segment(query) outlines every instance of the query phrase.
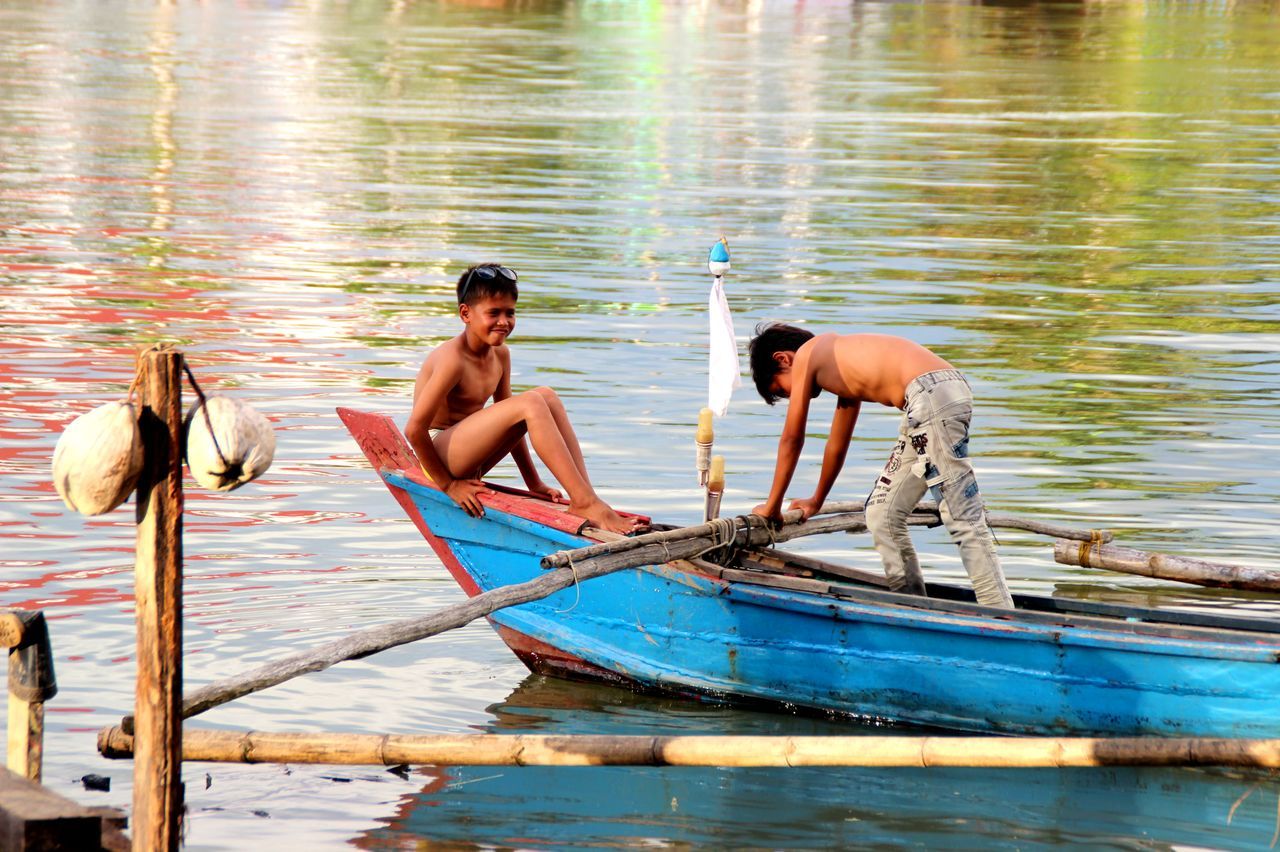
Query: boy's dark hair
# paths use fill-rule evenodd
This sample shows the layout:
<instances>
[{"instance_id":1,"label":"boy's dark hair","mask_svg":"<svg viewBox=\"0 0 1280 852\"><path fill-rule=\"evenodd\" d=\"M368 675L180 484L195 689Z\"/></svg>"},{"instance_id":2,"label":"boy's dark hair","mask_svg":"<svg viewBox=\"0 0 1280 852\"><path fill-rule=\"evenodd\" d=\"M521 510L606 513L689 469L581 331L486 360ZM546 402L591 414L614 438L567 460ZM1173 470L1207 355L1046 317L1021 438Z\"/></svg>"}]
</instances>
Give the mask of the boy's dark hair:
<instances>
[{"instance_id":1,"label":"boy's dark hair","mask_svg":"<svg viewBox=\"0 0 1280 852\"><path fill-rule=\"evenodd\" d=\"M773 356L780 352L794 352L814 336L812 332L786 323L765 321L756 326L755 335L749 343L750 363L753 379L760 396L770 405L775 404L779 396L771 391L771 387L779 371L779 365Z\"/></svg>"},{"instance_id":2,"label":"boy's dark hair","mask_svg":"<svg viewBox=\"0 0 1280 852\"><path fill-rule=\"evenodd\" d=\"M509 295L514 299L518 299L517 274L511 268L495 263L482 263L470 266L459 276L456 286L458 304L474 305L480 300L496 296Z\"/></svg>"}]
</instances>

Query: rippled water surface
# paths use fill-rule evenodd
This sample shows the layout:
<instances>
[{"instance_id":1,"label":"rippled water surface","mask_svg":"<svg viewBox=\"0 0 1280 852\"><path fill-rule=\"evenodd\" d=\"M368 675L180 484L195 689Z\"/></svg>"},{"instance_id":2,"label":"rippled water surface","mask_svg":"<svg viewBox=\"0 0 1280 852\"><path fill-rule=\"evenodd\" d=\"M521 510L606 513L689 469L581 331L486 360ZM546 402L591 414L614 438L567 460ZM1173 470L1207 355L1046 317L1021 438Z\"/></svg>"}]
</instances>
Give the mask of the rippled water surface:
<instances>
[{"instance_id":1,"label":"rippled water surface","mask_svg":"<svg viewBox=\"0 0 1280 852\"><path fill-rule=\"evenodd\" d=\"M520 321L512 344L516 388L553 384L566 401L606 499L675 524L698 518L700 497L691 485L692 427L706 394L706 248L723 233L734 251L728 289L741 342L762 318L913 336L968 372L978 395L974 451L989 507L1076 525L1114 527L1125 544L1280 569L1280 305L1280 9L1275 3L415 2L16 2L0 10L0 606L44 609L50 619L60 692L49 705L45 782L87 803L129 806L131 766L97 757L94 733L130 710L133 691L132 508L88 520L65 510L50 484L49 461L58 434L77 414L127 393L135 350L158 340L181 343L203 386L250 401L274 421L280 447L269 475L235 493L186 492L186 682L192 687L384 620L428 612L463 598L333 416L340 404L407 416L413 377L426 352L458 331L451 283L468 263L497 259L521 271ZM189 849L405 847L421 841L495 846L626 845L1268 846L1278 789L1248 776L1198 771L979 772L439 769L399 776L373 769L188 764ZM793 732L855 730L851 725L651 699L530 678L485 623L281 686L208 713L203 724L268 730ZM1004 566L1013 590L1276 617L1270 600L1055 565L1043 539L1002 533ZM743 388L716 433L730 473L726 510L743 513L766 494L782 417ZM865 410L836 497L861 499L886 455L896 417ZM916 534L931 579L963 579L956 551L938 530ZM878 570L867 541L843 537L806 548ZM812 486L831 402L819 400L798 490ZM85 772L111 776L109 794L82 790Z\"/></svg>"}]
</instances>

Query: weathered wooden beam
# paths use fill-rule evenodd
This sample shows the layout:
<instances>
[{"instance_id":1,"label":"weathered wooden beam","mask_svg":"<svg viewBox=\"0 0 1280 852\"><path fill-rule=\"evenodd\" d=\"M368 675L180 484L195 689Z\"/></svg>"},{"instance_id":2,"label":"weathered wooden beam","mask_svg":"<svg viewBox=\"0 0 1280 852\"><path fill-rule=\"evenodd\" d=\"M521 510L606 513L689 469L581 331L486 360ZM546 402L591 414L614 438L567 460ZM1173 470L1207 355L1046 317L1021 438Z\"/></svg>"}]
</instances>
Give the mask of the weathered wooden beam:
<instances>
[{"instance_id":1,"label":"weathered wooden beam","mask_svg":"<svg viewBox=\"0 0 1280 852\"><path fill-rule=\"evenodd\" d=\"M98 850L103 848L103 817L101 811L89 809L9 770L0 769L0 849L10 852L44 852L48 850Z\"/></svg>"},{"instance_id":2,"label":"weathered wooden beam","mask_svg":"<svg viewBox=\"0 0 1280 852\"><path fill-rule=\"evenodd\" d=\"M1057 540L1054 547L1054 558L1058 563L1103 569L1210 587L1266 592L1280 591L1280 572L1237 565L1144 551L1113 545Z\"/></svg>"},{"instance_id":3,"label":"weathered wooden beam","mask_svg":"<svg viewBox=\"0 0 1280 852\"><path fill-rule=\"evenodd\" d=\"M8 696L7 725L7 769L27 779L38 782L42 779L44 712L43 702L25 700L10 692Z\"/></svg>"},{"instance_id":4,"label":"weathered wooden beam","mask_svg":"<svg viewBox=\"0 0 1280 852\"><path fill-rule=\"evenodd\" d=\"M1222 766L1280 768L1280 740L1208 738L1054 738L866 736L732 736L540 735L401 735L268 732L186 729L184 740L184 760L244 763L303 763L363 765L636 765L794 767L798 766L955 767L1070 767L1134 765L1165 766ZM130 757L132 739L117 726L100 730L99 751L110 759Z\"/></svg>"},{"instance_id":5,"label":"weathered wooden beam","mask_svg":"<svg viewBox=\"0 0 1280 852\"><path fill-rule=\"evenodd\" d=\"M528 582L500 587L483 593L425 616L401 620L356 631L342 638L263 665L244 673L206 685L187 696L182 705L182 717L190 717L239 697L262 690L310 672L322 671L340 662L359 658L460 627L500 609L542 599L571 585L622 569L605 564L555 570ZM133 716L122 719L123 730L132 733L136 724Z\"/></svg>"},{"instance_id":6,"label":"weathered wooden beam","mask_svg":"<svg viewBox=\"0 0 1280 852\"><path fill-rule=\"evenodd\" d=\"M144 468L137 489L135 590L137 639L136 726L138 738L133 795L133 849L149 852L176 852L181 842L180 819L183 797L181 784L182 524L182 354L174 349L154 348L139 355L138 380L142 404L139 423L145 453Z\"/></svg>"}]
</instances>

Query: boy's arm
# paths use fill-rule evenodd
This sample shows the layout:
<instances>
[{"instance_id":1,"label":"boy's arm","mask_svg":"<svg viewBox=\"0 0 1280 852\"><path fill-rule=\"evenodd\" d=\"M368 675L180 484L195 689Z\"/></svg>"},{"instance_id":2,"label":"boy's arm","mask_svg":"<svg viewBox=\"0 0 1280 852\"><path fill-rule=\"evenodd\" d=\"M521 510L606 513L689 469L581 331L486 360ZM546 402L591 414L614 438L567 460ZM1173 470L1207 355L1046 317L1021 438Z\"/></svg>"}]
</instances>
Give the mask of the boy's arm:
<instances>
[{"instance_id":1,"label":"boy's arm","mask_svg":"<svg viewBox=\"0 0 1280 852\"><path fill-rule=\"evenodd\" d=\"M775 472L770 494L766 502L755 508L752 513L774 521L780 521L782 502L798 462L804 441L814 376L810 368L811 347L806 346L797 352L792 364L792 386L787 415L779 441Z\"/></svg>"},{"instance_id":2,"label":"boy's arm","mask_svg":"<svg viewBox=\"0 0 1280 852\"><path fill-rule=\"evenodd\" d=\"M793 501L789 508L801 510L804 521L819 512L845 463L848 447L860 410L861 401L856 399L838 398L824 455L820 475L813 496L807 499Z\"/></svg>"},{"instance_id":3,"label":"boy's arm","mask_svg":"<svg viewBox=\"0 0 1280 852\"><path fill-rule=\"evenodd\" d=\"M547 485L542 481L525 438L521 437L510 453L529 491L557 502L564 496L558 490ZM493 397L495 403L511 397L510 380L510 359L509 350L502 353L503 373Z\"/></svg>"},{"instance_id":4,"label":"boy's arm","mask_svg":"<svg viewBox=\"0 0 1280 852\"><path fill-rule=\"evenodd\" d=\"M455 479L439 455L430 436L430 426L440 405L461 378L462 364L456 357L447 357L452 353L441 353L442 357L434 364L430 378L417 396L405 429L405 435L427 474L436 485L470 514L478 516L483 514L483 509L477 495L485 489L480 481Z\"/></svg>"}]
</instances>

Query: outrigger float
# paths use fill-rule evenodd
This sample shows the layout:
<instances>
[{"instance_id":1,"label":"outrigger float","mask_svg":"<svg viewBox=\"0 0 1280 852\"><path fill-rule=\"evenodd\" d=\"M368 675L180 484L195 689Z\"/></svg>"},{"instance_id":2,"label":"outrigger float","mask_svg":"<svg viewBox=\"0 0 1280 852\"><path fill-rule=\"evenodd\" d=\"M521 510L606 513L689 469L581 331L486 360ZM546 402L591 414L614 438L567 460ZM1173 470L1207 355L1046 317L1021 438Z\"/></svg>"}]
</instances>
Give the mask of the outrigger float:
<instances>
[{"instance_id":1,"label":"outrigger float","mask_svg":"<svg viewBox=\"0 0 1280 852\"><path fill-rule=\"evenodd\" d=\"M930 583L927 598L893 593L877 575L776 549L776 543L798 535L863 528L860 512L845 512L771 530L744 517L602 543L584 535L582 519L530 494L494 485L483 518L471 517L425 478L402 434L387 416L340 409L339 414L389 489L468 596L536 581L552 568L571 567L584 582L487 616L503 640L531 670L556 676L604 681L644 690L769 704L957 731L1044 736L1280 737L1280 625L1270 621L1148 609L1030 595L1014 595L1014 610L981 607L967 588ZM1100 552L1110 535L1032 524L1030 528L1079 541L1081 559ZM913 516L913 523L937 523L926 508Z\"/></svg>"}]
</instances>

